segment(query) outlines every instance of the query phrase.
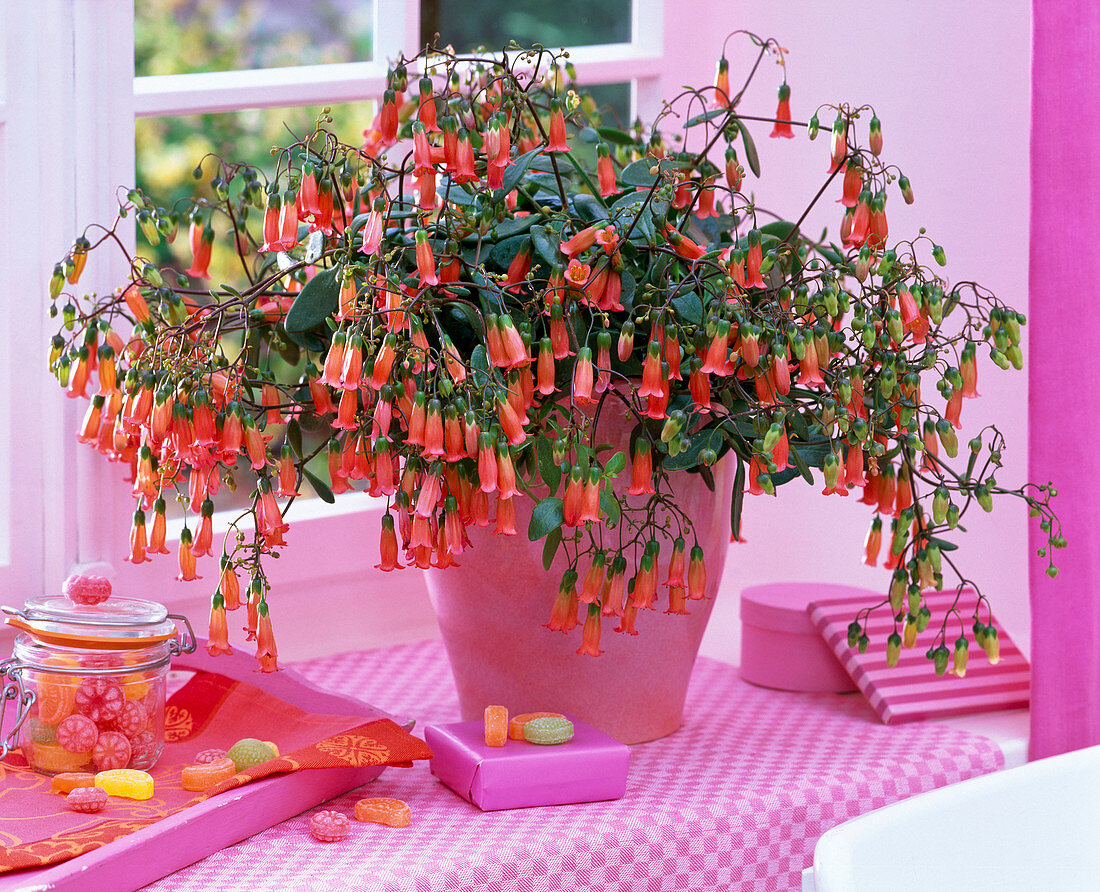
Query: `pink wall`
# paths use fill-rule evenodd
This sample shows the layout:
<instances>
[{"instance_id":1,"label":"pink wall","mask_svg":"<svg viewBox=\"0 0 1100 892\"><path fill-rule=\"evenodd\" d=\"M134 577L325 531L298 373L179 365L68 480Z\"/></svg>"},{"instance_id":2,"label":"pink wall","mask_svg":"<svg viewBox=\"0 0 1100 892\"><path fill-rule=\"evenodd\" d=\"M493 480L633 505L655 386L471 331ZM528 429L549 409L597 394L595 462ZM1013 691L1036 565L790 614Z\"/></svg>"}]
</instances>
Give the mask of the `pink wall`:
<instances>
[{"instance_id":1,"label":"pink wall","mask_svg":"<svg viewBox=\"0 0 1100 892\"><path fill-rule=\"evenodd\" d=\"M893 192L888 203L891 239L911 238L922 224L948 254L946 273L953 281L972 279L985 285L1018 309L1027 313L1028 145L1030 70L1030 5L1022 0L1009 0L995 6L977 0L910 3L852 0L843 5L765 0L744 0L700 33L697 52L716 56L719 39L708 36L741 27L778 39L790 52L788 65L793 117L805 121L820 102L872 103L883 125L884 155L909 177L918 200L908 207ZM776 499L753 497L745 512L745 544L731 552L722 593L704 643L704 652L736 660L740 641L736 593L745 585L781 580L817 580L884 588L887 572L860 566L858 558L869 515L854 499L822 498L801 482L792 482ZM991 515L975 517L959 551L963 570L991 596L997 617L1026 652L1029 642L1025 510L1007 501ZM962 415L966 440L994 419L1010 441L999 483L1017 485L1026 473L1026 372L1002 372L986 360L979 369L980 400L967 401ZM758 139L766 187L760 189L761 203L787 214L801 213L799 202L819 189L826 163L823 141ZM779 71L763 64L759 84L747 96L743 108L774 110ZM731 75L750 58L748 47L730 54ZM818 222L836 232L835 203Z\"/></svg>"}]
</instances>

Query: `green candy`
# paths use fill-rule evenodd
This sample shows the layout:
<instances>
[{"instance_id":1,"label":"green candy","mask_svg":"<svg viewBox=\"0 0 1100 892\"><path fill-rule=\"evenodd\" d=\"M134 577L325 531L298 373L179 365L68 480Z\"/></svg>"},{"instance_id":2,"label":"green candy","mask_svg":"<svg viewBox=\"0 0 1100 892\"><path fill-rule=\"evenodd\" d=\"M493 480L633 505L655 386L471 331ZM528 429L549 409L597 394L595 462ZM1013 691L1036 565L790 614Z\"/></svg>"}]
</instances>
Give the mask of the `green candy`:
<instances>
[{"instance_id":1,"label":"green candy","mask_svg":"<svg viewBox=\"0 0 1100 892\"><path fill-rule=\"evenodd\" d=\"M527 721L524 726L524 737L529 742L542 745L553 745L565 743L572 739L574 735L574 727L572 722L565 718L559 717L543 717Z\"/></svg>"},{"instance_id":2,"label":"green candy","mask_svg":"<svg viewBox=\"0 0 1100 892\"><path fill-rule=\"evenodd\" d=\"M30 724L32 740L36 743L51 745L57 745L57 726L43 723L37 719L31 719Z\"/></svg>"},{"instance_id":3,"label":"green candy","mask_svg":"<svg viewBox=\"0 0 1100 892\"><path fill-rule=\"evenodd\" d=\"M227 757L232 760L238 773L245 770L275 758L276 754L272 748L262 741L250 737L239 741L231 747L227 753Z\"/></svg>"}]
</instances>

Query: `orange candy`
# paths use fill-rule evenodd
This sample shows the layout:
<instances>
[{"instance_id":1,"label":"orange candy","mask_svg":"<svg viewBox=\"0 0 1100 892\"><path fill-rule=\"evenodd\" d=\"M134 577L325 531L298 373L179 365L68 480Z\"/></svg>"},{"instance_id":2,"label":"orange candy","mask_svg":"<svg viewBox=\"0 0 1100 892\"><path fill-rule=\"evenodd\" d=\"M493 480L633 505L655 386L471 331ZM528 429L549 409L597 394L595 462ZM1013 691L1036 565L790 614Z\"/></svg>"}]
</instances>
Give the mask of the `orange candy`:
<instances>
[{"instance_id":1,"label":"orange candy","mask_svg":"<svg viewBox=\"0 0 1100 892\"><path fill-rule=\"evenodd\" d=\"M76 788L91 787L95 785L95 774L83 772L65 772L53 776L51 780L51 790L58 793L67 794Z\"/></svg>"},{"instance_id":2,"label":"orange candy","mask_svg":"<svg viewBox=\"0 0 1100 892\"><path fill-rule=\"evenodd\" d=\"M503 706L487 706L484 713L484 735L486 745L496 747L504 746L508 736L508 709Z\"/></svg>"},{"instance_id":3,"label":"orange candy","mask_svg":"<svg viewBox=\"0 0 1100 892\"><path fill-rule=\"evenodd\" d=\"M204 791L214 785L230 778L236 774L236 766L230 758L222 758L209 763L201 764L193 764L182 769L181 784L184 790L195 792Z\"/></svg>"},{"instance_id":4,"label":"orange candy","mask_svg":"<svg viewBox=\"0 0 1100 892\"><path fill-rule=\"evenodd\" d=\"M57 725L62 720L72 714L75 708L76 687L66 683L65 678L60 676L43 675L38 682L36 699L38 706L40 721L48 725Z\"/></svg>"},{"instance_id":5,"label":"orange candy","mask_svg":"<svg viewBox=\"0 0 1100 892\"><path fill-rule=\"evenodd\" d=\"M138 673L125 676L122 679L122 686L125 698L129 700L141 700L149 693L150 685L143 674Z\"/></svg>"},{"instance_id":6,"label":"orange candy","mask_svg":"<svg viewBox=\"0 0 1100 892\"><path fill-rule=\"evenodd\" d=\"M407 827L411 821L411 809L408 804L400 800L389 798L369 798L358 801L355 805L355 820L363 822L370 822L392 827Z\"/></svg>"},{"instance_id":7,"label":"orange candy","mask_svg":"<svg viewBox=\"0 0 1100 892\"><path fill-rule=\"evenodd\" d=\"M509 723L508 730L508 735L511 739L518 740L525 740L524 731L525 724L529 721L538 718L565 718L561 714L550 712L533 712L518 715L512 718Z\"/></svg>"}]
</instances>

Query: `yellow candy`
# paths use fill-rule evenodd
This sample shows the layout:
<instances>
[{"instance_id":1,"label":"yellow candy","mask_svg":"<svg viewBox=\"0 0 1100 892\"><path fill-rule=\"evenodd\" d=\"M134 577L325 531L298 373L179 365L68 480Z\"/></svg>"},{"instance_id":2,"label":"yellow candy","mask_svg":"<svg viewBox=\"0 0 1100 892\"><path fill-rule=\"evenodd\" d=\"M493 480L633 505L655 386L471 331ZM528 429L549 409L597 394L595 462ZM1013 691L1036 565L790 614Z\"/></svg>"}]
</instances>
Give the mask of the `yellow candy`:
<instances>
[{"instance_id":1,"label":"yellow candy","mask_svg":"<svg viewBox=\"0 0 1100 892\"><path fill-rule=\"evenodd\" d=\"M279 749L275 743L270 741L264 741L262 742L272 749L276 757L280 757L280 753Z\"/></svg>"},{"instance_id":2,"label":"yellow candy","mask_svg":"<svg viewBox=\"0 0 1100 892\"><path fill-rule=\"evenodd\" d=\"M153 796L154 788L154 781L150 774L141 770L131 769L114 769L97 773L95 779L95 785L105 790L109 795L136 800L147 800Z\"/></svg>"},{"instance_id":3,"label":"yellow candy","mask_svg":"<svg viewBox=\"0 0 1100 892\"><path fill-rule=\"evenodd\" d=\"M24 753L32 767L44 772L53 773L73 772L91 764L91 754L87 752L83 753L72 753L60 746L40 743L32 743L29 753L24 746Z\"/></svg>"}]
</instances>

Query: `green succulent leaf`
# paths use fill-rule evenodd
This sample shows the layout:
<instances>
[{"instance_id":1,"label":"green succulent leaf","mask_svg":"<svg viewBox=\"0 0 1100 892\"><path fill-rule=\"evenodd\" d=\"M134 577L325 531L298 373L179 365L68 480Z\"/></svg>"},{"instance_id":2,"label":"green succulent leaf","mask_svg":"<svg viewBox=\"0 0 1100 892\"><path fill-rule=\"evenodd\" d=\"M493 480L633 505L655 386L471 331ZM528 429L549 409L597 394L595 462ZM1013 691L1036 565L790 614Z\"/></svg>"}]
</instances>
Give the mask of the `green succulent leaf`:
<instances>
[{"instance_id":1,"label":"green succulent leaf","mask_svg":"<svg viewBox=\"0 0 1100 892\"><path fill-rule=\"evenodd\" d=\"M537 541L562 525L564 519L563 512L562 499L555 497L549 497L540 501L534 508L528 530L529 541Z\"/></svg>"},{"instance_id":2,"label":"green succulent leaf","mask_svg":"<svg viewBox=\"0 0 1100 892\"><path fill-rule=\"evenodd\" d=\"M338 310L340 286L337 275L338 268L319 271L308 281L295 299L284 322L288 338L308 350L317 350L316 341L321 340L323 350L328 340L328 331L325 320ZM312 340L307 337L311 334L314 336Z\"/></svg>"}]
</instances>

